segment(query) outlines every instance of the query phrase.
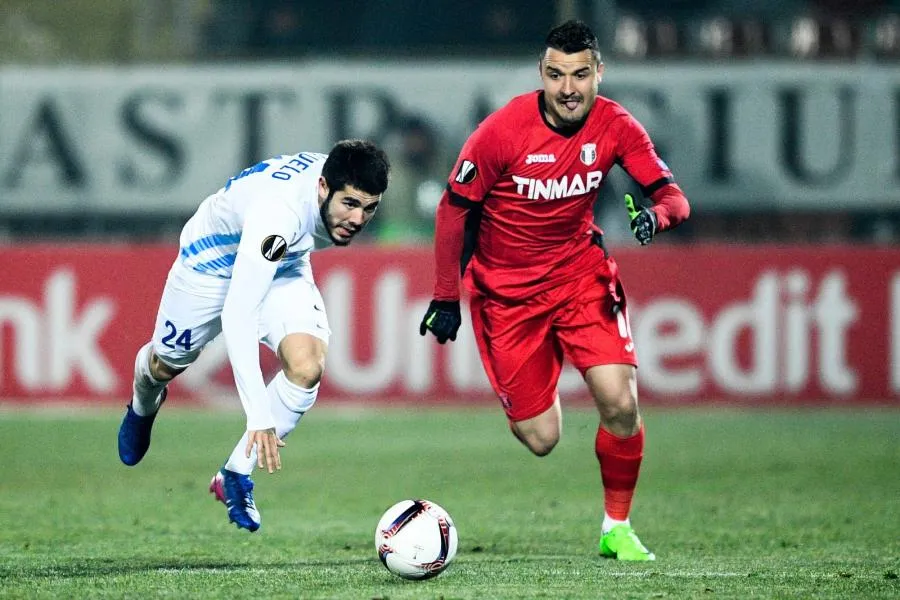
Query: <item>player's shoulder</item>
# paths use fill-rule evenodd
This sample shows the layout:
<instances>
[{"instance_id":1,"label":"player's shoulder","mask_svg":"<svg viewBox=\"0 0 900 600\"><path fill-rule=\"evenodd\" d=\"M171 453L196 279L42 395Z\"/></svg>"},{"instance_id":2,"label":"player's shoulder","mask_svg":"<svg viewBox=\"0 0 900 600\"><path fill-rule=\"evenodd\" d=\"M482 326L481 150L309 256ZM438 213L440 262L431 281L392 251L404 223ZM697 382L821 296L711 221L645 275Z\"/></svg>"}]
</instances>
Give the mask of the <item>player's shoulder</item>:
<instances>
[{"instance_id":1,"label":"player's shoulder","mask_svg":"<svg viewBox=\"0 0 900 600\"><path fill-rule=\"evenodd\" d=\"M591 115L592 120L605 125L614 122L626 126L633 124L639 124L633 115L623 106L617 102L609 98L598 95L595 100Z\"/></svg>"},{"instance_id":2,"label":"player's shoulder","mask_svg":"<svg viewBox=\"0 0 900 600\"><path fill-rule=\"evenodd\" d=\"M532 91L521 94L510 99L503 109L511 113L531 118L540 112L539 106L539 98L543 90L532 90Z\"/></svg>"},{"instance_id":3,"label":"player's shoulder","mask_svg":"<svg viewBox=\"0 0 900 600\"><path fill-rule=\"evenodd\" d=\"M282 183L289 183L304 186L310 178L318 178L322 171L327 155L315 152L305 151L292 154L285 154L277 155L265 160L269 165L266 171L269 183L275 184Z\"/></svg>"},{"instance_id":4,"label":"player's shoulder","mask_svg":"<svg viewBox=\"0 0 900 600\"><path fill-rule=\"evenodd\" d=\"M492 113L483 121L479 127L484 127L501 131L514 131L516 127L539 118L540 113L538 96L541 90L535 90L512 98L504 105Z\"/></svg>"},{"instance_id":5,"label":"player's shoulder","mask_svg":"<svg viewBox=\"0 0 900 600\"><path fill-rule=\"evenodd\" d=\"M595 100L594 111L595 115L606 120L610 120L620 118L634 118L624 106L613 100L604 96L598 95Z\"/></svg>"},{"instance_id":6,"label":"player's shoulder","mask_svg":"<svg viewBox=\"0 0 900 600\"><path fill-rule=\"evenodd\" d=\"M305 170L318 164L322 164L327 158L327 154L310 151L302 151L290 154L281 154L271 157L262 162L268 162L272 167L276 169L285 165L292 165L299 170Z\"/></svg>"},{"instance_id":7,"label":"player's shoulder","mask_svg":"<svg viewBox=\"0 0 900 600\"><path fill-rule=\"evenodd\" d=\"M317 182L323 168L326 155L310 152L299 152L292 154L280 154L265 159L249 170L252 176L245 177L243 173L236 178L237 185L232 185L229 192L249 203L265 206L267 211L282 207L286 207L294 212L303 213L302 205L318 201Z\"/></svg>"}]
</instances>

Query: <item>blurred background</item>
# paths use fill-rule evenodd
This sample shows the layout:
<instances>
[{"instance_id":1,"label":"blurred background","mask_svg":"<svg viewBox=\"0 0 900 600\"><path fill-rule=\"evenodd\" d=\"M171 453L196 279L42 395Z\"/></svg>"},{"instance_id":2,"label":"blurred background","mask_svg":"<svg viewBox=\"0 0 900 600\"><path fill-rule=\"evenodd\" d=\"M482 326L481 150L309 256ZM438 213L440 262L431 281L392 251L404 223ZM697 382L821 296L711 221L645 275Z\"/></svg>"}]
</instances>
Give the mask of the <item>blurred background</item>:
<instances>
[{"instance_id":1,"label":"blurred background","mask_svg":"<svg viewBox=\"0 0 900 600\"><path fill-rule=\"evenodd\" d=\"M0 0L0 237L6 269L0 305L5 395L116 395L126 390L130 358L148 330L180 228L202 199L243 168L274 154L328 150L337 139L371 137L388 150L395 169L385 203L360 245L383 252L365 273L346 258L321 257L319 282L327 297L378 300L379 319L410 331L429 293L434 209L460 146L482 118L518 94L541 86L536 64L547 30L570 17L586 20L599 35L606 69L600 93L621 102L645 125L693 205L692 218L639 256L630 237L620 198L637 187L620 169L607 175L597 218L620 255L635 305L636 336L646 338L643 373L658 379L658 393L725 396L898 399L900 378L900 0L483 0L479 2L240 0ZM375 341L338 342L361 316L334 299L328 308L336 325L331 374L342 394L354 394L362 371L386 394L416 394L434 387L451 396L485 384L469 347L446 359L448 372L431 377L428 363L410 368L403 356L431 355L415 336L380 346L381 329L366 323ZM111 316L102 322L89 298L117 281L134 282L137 271L149 282L124 300L120 285L110 288ZM109 353L110 384L97 387L102 365L77 362L98 349ZM125 341L111 331L133 305L141 305L124 327L149 323ZM661 261L686 265L670 277L649 267ZM48 346L45 326L70 332ZM124 267L104 264L125 247ZM403 271L402 291L391 277L393 266ZM51 318L57 297L68 308ZM352 269L347 284L339 269Z\"/></svg>"},{"instance_id":2,"label":"blurred background","mask_svg":"<svg viewBox=\"0 0 900 600\"><path fill-rule=\"evenodd\" d=\"M345 135L366 135L387 146L397 168L386 206L369 233L370 242L429 241L434 204L461 143L481 118L514 95L541 85L534 66L547 30L572 16L590 22L601 39L607 76L601 92L625 104L647 127L696 208L696 217L666 240L896 243L900 232L900 91L900 3L896 0L491 0L475 3L386 0L380 2L273 0L69 0L63 4L41 0L3 0L0 16L0 60L3 64L0 235L8 239L117 237L171 240L199 200L231 173L275 153L325 148ZM618 175L605 187L603 206L615 206L629 182ZM610 220L611 235L625 233L622 219Z\"/></svg>"},{"instance_id":3,"label":"blurred background","mask_svg":"<svg viewBox=\"0 0 900 600\"><path fill-rule=\"evenodd\" d=\"M6 459L0 483L0 597L184 596L231 597L250 586L262 597L598 597L609 588L629 597L898 598L900 502L900 33L899 0L0 0L0 446ZM620 102L644 124L692 204L691 220L640 248L630 234L621 195L640 191L619 168L606 175L596 215L621 270L639 365L638 380L648 445L634 512L642 537L664 560L652 572L600 566L591 554L601 513L594 448L597 416L577 370L565 369L558 385L566 416L564 440L551 456L535 461L513 439L481 366L466 309L457 341L441 346L417 333L433 290L433 211L460 147L481 120L513 96L541 87L536 63L548 29L574 16L591 24L601 39L605 73L600 93ZM348 248L315 252L311 258L333 332L318 404L287 443L284 475L256 478L265 536L244 542L225 534L224 512L206 495L206 481L245 427L221 335L172 385L149 455L136 470L122 468L114 451L117 427L131 395L135 352L149 340L167 273L178 254L178 232L200 202L242 169L274 154L329 150L337 139L371 137L388 149L395 171L384 202L365 237ZM376 518L390 503L417 496L440 502L456 518L462 546L455 570L428 588L388 584L370 546ZM259 353L266 376L278 369L271 351Z\"/></svg>"}]
</instances>

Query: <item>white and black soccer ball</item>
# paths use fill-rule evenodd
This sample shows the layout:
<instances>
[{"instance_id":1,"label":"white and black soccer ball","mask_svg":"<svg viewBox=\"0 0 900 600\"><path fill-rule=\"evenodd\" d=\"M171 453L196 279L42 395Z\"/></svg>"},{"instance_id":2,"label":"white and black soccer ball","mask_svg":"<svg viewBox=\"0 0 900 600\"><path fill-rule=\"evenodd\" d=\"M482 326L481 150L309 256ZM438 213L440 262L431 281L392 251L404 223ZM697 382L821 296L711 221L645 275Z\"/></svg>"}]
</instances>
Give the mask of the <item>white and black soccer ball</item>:
<instances>
[{"instance_id":1,"label":"white and black soccer ball","mask_svg":"<svg viewBox=\"0 0 900 600\"><path fill-rule=\"evenodd\" d=\"M400 501L389 508L380 519L375 534L375 545L379 558L388 570L401 578L417 580L432 578L443 572L452 561L457 553L458 541L457 530L450 515L439 505L424 499Z\"/></svg>"}]
</instances>

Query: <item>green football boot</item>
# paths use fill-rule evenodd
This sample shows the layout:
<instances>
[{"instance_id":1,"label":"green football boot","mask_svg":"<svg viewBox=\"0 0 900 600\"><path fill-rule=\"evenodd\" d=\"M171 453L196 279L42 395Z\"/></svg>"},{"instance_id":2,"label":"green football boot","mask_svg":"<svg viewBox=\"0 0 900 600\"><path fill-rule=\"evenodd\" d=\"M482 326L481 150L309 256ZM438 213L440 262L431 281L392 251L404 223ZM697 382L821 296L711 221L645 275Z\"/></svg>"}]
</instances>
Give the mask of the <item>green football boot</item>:
<instances>
[{"instance_id":1,"label":"green football boot","mask_svg":"<svg viewBox=\"0 0 900 600\"><path fill-rule=\"evenodd\" d=\"M643 545L631 527L627 525L617 525L608 532L602 535L599 544L599 551L602 556L627 561L654 561L656 556Z\"/></svg>"}]
</instances>

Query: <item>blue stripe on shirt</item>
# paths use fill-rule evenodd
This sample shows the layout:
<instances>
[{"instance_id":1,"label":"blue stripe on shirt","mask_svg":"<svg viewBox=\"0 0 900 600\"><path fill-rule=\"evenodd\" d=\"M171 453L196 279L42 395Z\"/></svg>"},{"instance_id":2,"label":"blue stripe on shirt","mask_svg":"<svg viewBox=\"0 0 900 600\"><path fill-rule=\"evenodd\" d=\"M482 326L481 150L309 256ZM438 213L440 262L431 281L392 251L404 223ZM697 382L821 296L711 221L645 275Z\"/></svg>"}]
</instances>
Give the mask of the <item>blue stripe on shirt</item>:
<instances>
[{"instance_id":1,"label":"blue stripe on shirt","mask_svg":"<svg viewBox=\"0 0 900 600\"><path fill-rule=\"evenodd\" d=\"M195 265L194 268L199 270L201 269L205 271L211 269L226 269L230 267L234 264L237 254L233 253L222 257L219 257L209 261Z\"/></svg>"},{"instance_id":2,"label":"blue stripe on shirt","mask_svg":"<svg viewBox=\"0 0 900 600\"><path fill-rule=\"evenodd\" d=\"M181 248L180 252L182 257L186 258L193 255L196 255L205 250L215 247L239 243L241 238L241 232L236 232L227 234L213 234L199 239L185 247Z\"/></svg>"}]
</instances>

